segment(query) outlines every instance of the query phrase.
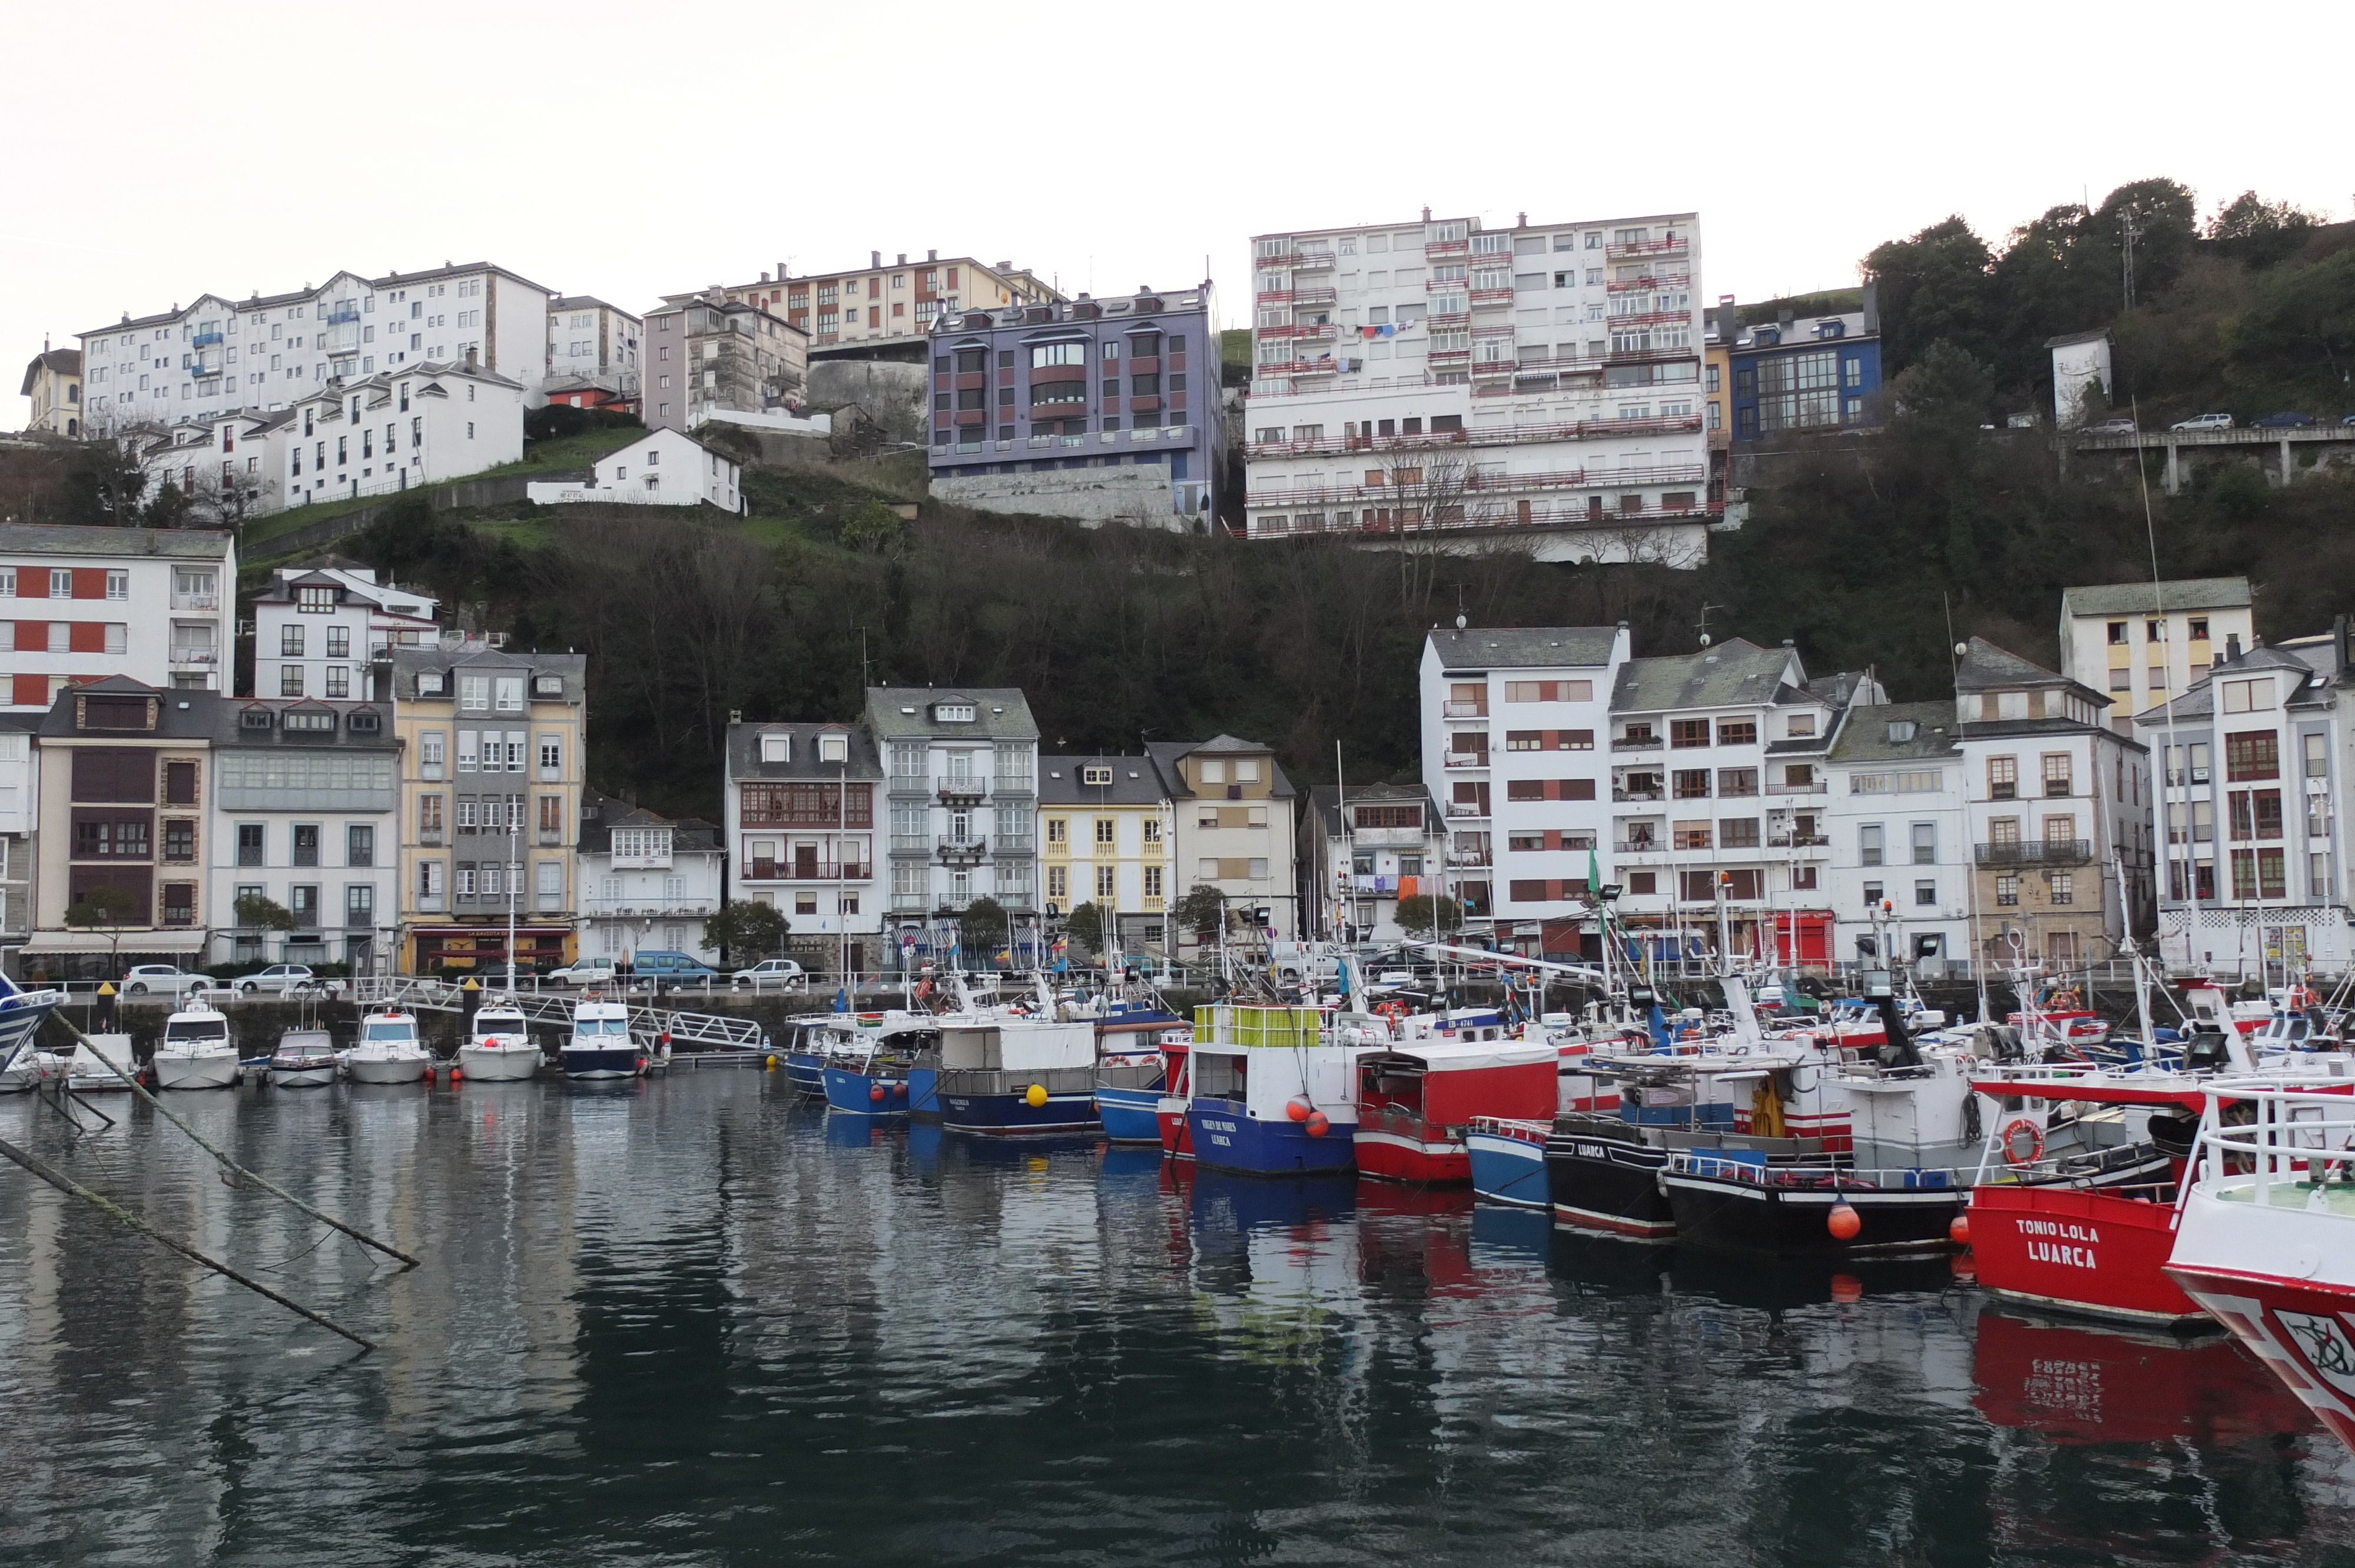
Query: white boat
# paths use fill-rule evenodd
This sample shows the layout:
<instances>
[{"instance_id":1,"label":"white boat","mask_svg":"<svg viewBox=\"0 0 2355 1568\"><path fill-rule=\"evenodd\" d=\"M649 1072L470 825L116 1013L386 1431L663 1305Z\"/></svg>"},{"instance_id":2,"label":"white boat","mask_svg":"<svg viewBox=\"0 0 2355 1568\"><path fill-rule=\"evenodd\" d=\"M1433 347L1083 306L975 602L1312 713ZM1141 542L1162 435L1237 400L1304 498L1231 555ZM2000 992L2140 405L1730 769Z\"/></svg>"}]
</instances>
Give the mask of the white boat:
<instances>
[{"instance_id":1,"label":"white boat","mask_svg":"<svg viewBox=\"0 0 2355 1568\"><path fill-rule=\"evenodd\" d=\"M291 1030L282 1033L266 1068L270 1083L276 1087L311 1087L330 1086L340 1068L340 1059L333 1046L331 1033L325 1030Z\"/></svg>"},{"instance_id":2,"label":"white boat","mask_svg":"<svg viewBox=\"0 0 2355 1568\"><path fill-rule=\"evenodd\" d=\"M128 1092L132 1086L119 1074L109 1067L110 1061L125 1075L138 1072L131 1038L127 1032L82 1035L71 1054L65 1058L61 1070L69 1091L79 1094L96 1092Z\"/></svg>"},{"instance_id":3,"label":"white boat","mask_svg":"<svg viewBox=\"0 0 2355 1568\"><path fill-rule=\"evenodd\" d=\"M422 1080L432 1065L432 1055L421 1044L414 1014L388 1010L370 1013L361 1021L358 1042L344 1055L345 1072L353 1082L375 1084L408 1084Z\"/></svg>"},{"instance_id":4,"label":"white boat","mask_svg":"<svg viewBox=\"0 0 2355 1568\"><path fill-rule=\"evenodd\" d=\"M631 1038L626 1006L621 1001L603 999L592 992L575 1006L572 1031L559 1050L559 1063L566 1077L580 1079L614 1079L638 1076L648 1070L648 1058L643 1048Z\"/></svg>"},{"instance_id":5,"label":"white boat","mask_svg":"<svg viewBox=\"0 0 2355 1568\"><path fill-rule=\"evenodd\" d=\"M151 1064L156 1086L161 1089L205 1089L234 1086L240 1078L239 1055L231 1040L227 1018L199 995L190 995L183 1009L170 1013Z\"/></svg>"},{"instance_id":6,"label":"white boat","mask_svg":"<svg viewBox=\"0 0 2355 1568\"><path fill-rule=\"evenodd\" d=\"M52 990L26 992L0 975L0 1093L26 1092L62 1074L66 1057L40 1050L36 1043L40 1025L63 1000L63 992Z\"/></svg>"},{"instance_id":7,"label":"white boat","mask_svg":"<svg viewBox=\"0 0 2355 1568\"><path fill-rule=\"evenodd\" d=\"M469 1037L457 1050L457 1066L465 1077L480 1081L511 1081L531 1077L540 1064L540 1052L529 1037L527 1020L517 1005L510 1000L484 1004L475 1013Z\"/></svg>"}]
</instances>

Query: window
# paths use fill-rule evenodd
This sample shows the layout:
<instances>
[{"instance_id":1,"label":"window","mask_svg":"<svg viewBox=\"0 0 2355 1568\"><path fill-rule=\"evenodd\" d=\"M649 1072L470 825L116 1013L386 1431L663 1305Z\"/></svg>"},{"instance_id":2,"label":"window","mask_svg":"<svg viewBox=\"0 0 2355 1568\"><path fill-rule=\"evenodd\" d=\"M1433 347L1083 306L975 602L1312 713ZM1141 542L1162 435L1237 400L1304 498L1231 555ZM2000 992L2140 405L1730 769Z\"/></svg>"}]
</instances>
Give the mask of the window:
<instances>
[{"instance_id":1,"label":"window","mask_svg":"<svg viewBox=\"0 0 2355 1568\"><path fill-rule=\"evenodd\" d=\"M1721 820L1719 824L1721 846L1727 849L1755 848L1760 844L1760 820L1755 818Z\"/></svg>"},{"instance_id":2,"label":"window","mask_svg":"<svg viewBox=\"0 0 2355 1568\"><path fill-rule=\"evenodd\" d=\"M1882 864L1884 856L1883 828L1879 824L1869 824L1859 827L1859 865L1877 866Z\"/></svg>"},{"instance_id":3,"label":"window","mask_svg":"<svg viewBox=\"0 0 2355 1568\"><path fill-rule=\"evenodd\" d=\"M1916 864L1935 864L1937 860L1936 839L1936 827L1934 823L1915 823L1912 825L1913 862Z\"/></svg>"},{"instance_id":4,"label":"window","mask_svg":"<svg viewBox=\"0 0 2355 1568\"><path fill-rule=\"evenodd\" d=\"M298 664L284 664L281 670L281 696L299 697L304 694L304 668Z\"/></svg>"},{"instance_id":5,"label":"window","mask_svg":"<svg viewBox=\"0 0 2355 1568\"><path fill-rule=\"evenodd\" d=\"M524 679L521 675L503 676L496 679L496 710L503 713L521 713L524 708Z\"/></svg>"},{"instance_id":6,"label":"window","mask_svg":"<svg viewBox=\"0 0 2355 1568\"><path fill-rule=\"evenodd\" d=\"M1521 681L1506 683L1505 700L1509 703L1518 703L1589 701L1593 700L1593 682L1588 680L1567 680L1563 681Z\"/></svg>"},{"instance_id":7,"label":"window","mask_svg":"<svg viewBox=\"0 0 2355 1568\"><path fill-rule=\"evenodd\" d=\"M1094 821L1094 842L1097 845L1109 848L1115 843L1116 821L1109 817L1099 817Z\"/></svg>"},{"instance_id":8,"label":"window","mask_svg":"<svg viewBox=\"0 0 2355 1568\"><path fill-rule=\"evenodd\" d=\"M460 676L459 684L460 707L462 711L475 712L487 712L490 705L490 678L477 673Z\"/></svg>"},{"instance_id":9,"label":"window","mask_svg":"<svg viewBox=\"0 0 2355 1568\"><path fill-rule=\"evenodd\" d=\"M1672 772L1672 792L1676 799L1707 799L1710 792L1710 772L1707 769L1679 769Z\"/></svg>"},{"instance_id":10,"label":"window","mask_svg":"<svg viewBox=\"0 0 2355 1568\"><path fill-rule=\"evenodd\" d=\"M1050 818L1047 821L1047 842L1051 845L1064 844L1068 842L1068 818Z\"/></svg>"},{"instance_id":11,"label":"window","mask_svg":"<svg viewBox=\"0 0 2355 1568\"><path fill-rule=\"evenodd\" d=\"M350 632L347 627L328 627L326 636L326 657L333 659L346 659L350 657Z\"/></svg>"},{"instance_id":12,"label":"window","mask_svg":"<svg viewBox=\"0 0 2355 1568\"><path fill-rule=\"evenodd\" d=\"M446 733L435 730L421 732L419 754L421 776L427 779L439 779L444 776Z\"/></svg>"},{"instance_id":13,"label":"window","mask_svg":"<svg viewBox=\"0 0 2355 1568\"><path fill-rule=\"evenodd\" d=\"M167 819L163 825L164 859L167 862L192 863L196 860L196 821L185 819Z\"/></svg>"},{"instance_id":14,"label":"window","mask_svg":"<svg viewBox=\"0 0 2355 1568\"><path fill-rule=\"evenodd\" d=\"M317 824L296 824L292 831L292 863L297 866L317 866L320 863L320 830Z\"/></svg>"},{"instance_id":15,"label":"window","mask_svg":"<svg viewBox=\"0 0 2355 1568\"><path fill-rule=\"evenodd\" d=\"M2303 736L2304 775L2310 779L2326 777L2328 768L2328 744L2326 736L2319 733L2311 733Z\"/></svg>"},{"instance_id":16,"label":"window","mask_svg":"<svg viewBox=\"0 0 2355 1568\"><path fill-rule=\"evenodd\" d=\"M1705 821L1681 821L1672 823L1672 845L1678 851L1706 850L1712 846L1712 825Z\"/></svg>"},{"instance_id":17,"label":"window","mask_svg":"<svg viewBox=\"0 0 2355 1568\"><path fill-rule=\"evenodd\" d=\"M298 625L289 625L282 629L281 658L303 658L305 654L305 629Z\"/></svg>"},{"instance_id":18,"label":"window","mask_svg":"<svg viewBox=\"0 0 2355 1568\"><path fill-rule=\"evenodd\" d=\"M560 779L562 746L560 736L543 735L538 738L538 748L539 777L544 782Z\"/></svg>"},{"instance_id":19,"label":"window","mask_svg":"<svg viewBox=\"0 0 2355 1568\"><path fill-rule=\"evenodd\" d=\"M1751 720L1721 720L1717 726L1717 743L1721 746L1755 744L1757 738L1756 722Z\"/></svg>"},{"instance_id":20,"label":"window","mask_svg":"<svg viewBox=\"0 0 2355 1568\"><path fill-rule=\"evenodd\" d=\"M2238 781L2275 779L2279 778L2278 736L2273 731L2228 733L2225 738L2227 781ZM2323 737L2317 736L2310 740L2320 741Z\"/></svg>"},{"instance_id":21,"label":"window","mask_svg":"<svg viewBox=\"0 0 2355 1568\"><path fill-rule=\"evenodd\" d=\"M368 824L348 824L346 828L346 863L350 866L367 866L374 864L374 827Z\"/></svg>"},{"instance_id":22,"label":"window","mask_svg":"<svg viewBox=\"0 0 2355 1568\"><path fill-rule=\"evenodd\" d=\"M237 863L241 866L259 866L264 864L265 842L265 825L259 823L239 823L236 829Z\"/></svg>"},{"instance_id":23,"label":"window","mask_svg":"<svg viewBox=\"0 0 2355 1568\"><path fill-rule=\"evenodd\" d=\"M1095 884L1096 896L1100 899L1114 899L1116 893L1116 867L1109 865L1100 865L1096 868Z\"/></svg>"},{"instance_id":24,"label":"window","mask_svg":"<svg viewBox=\"0 0 2355 1568\"><path fill-rule=\"evenodd\" d=\"M1060 900L1068 897L1069 868L1062 865L1051 865L1047 868L1047 895L1051 899ZM1205 862L1206 864L1215 865L1216 862Z\"/></svg>"},{"instance_id":25,"label":"window","mask_svg":"<svg viewBox=\"0 0 2355 1568\"><path fill-rule=\"evenodd\" d=\"M2274 682L2269 679L2223 682L2223 710L2226 714L2267 711L2275 707L2275 690Z\"/></svg>"},{"instance_id":26,"label":"window","mask_svg":"<svg viewBox=\"0 0 2355 1568\"><path fill-rule=\"evenodd\" d=\"M1710 722L1706 719L1673 720L1669 722L1669 743L1672 747L1685 748L1707 747L1710 740Z\"/></svg>"},{"instance_id":27,"label":"window","mask_svg":"<svg viewBox=\"0 0 2355 1568\"><path fill-rule=\"evenodd\" d=\"M2009 800L2017 798L2017 759L2012 757L1990 757L1987 760L1988 799L1992 800Z\"/></svg>"},{"instance_id":28,"label":"window","mask_svg":"<svg viewBox=\"0 0 2355 1568\"><path fill-rule=\"evenodd\" d=\"M2063 798L2072 795L2072 758L2068 753L2043 754L2041 761L2043 793L2050 798Z\"/></svg>"},{"instance_id":29,"label":"window","mask_svg":"<svg viewBox=\"0 0 2355 1568\"><path fill-rule=\"evenodd\" d=\"M1722 798L1753 797L1759 793L1757 769L1753 768L1719 769L1717 774L1718 794Z\"/></svg>"},{"instance_id":30,"label":"window","mask_svg":"<svg viewBox=\"0 0 2355 1568\"><path fill-rule=\"evenodd\" d=\"M1996 877L1996 902L1998 906L2008 907L2018 906L2019 903L2019 877L2015 874L2005 874Z\"/></svg>"},{"instance_id":31,"label":"window","mask_svg":"<svg viewBox=\"0 0 2355 1568\"><path fill-rule=\"evenodd\" d=\"M421 842L439 844L444 828L444 797L439 794L426 794L419 798L419 830Z\"/></svg>"},{"instance_id":32,"label":"window","mask_svg":"<svg viewBox=\"0 0 2355 1568\"><path fill-rule=\"evenodd\" d=\"M2050 902L2056 906L2066 906L2073 903L2073 873L2053 873L2048 874L2048 890Z\"/></svg>"}]
</instances>

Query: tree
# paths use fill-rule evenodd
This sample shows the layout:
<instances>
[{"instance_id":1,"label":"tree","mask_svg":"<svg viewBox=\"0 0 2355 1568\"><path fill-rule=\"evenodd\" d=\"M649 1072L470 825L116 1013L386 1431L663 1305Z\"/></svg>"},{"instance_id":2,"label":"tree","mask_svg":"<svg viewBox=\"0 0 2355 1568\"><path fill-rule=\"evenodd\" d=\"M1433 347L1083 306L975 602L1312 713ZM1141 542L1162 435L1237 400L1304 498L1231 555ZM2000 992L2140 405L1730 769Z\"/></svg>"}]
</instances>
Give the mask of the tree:
<instances>
[{"instance_id":1,"label":"tree","mask_svg":"<svg viewBox=\"0 0 2355 1568\"><path fill-rule=\"evenodd\" d=\"M139 435L94 439L82 447L78 462L68 471L60 498L63 521L90 525L133 525L140 522L140 504L148 486L148 476L138 458Z\"/></svg>"},{"instance_id":2,"label":"tree","mask_svg":"<svg viewBox=\"0 0 2355 1568\"><path fill-rule=\"evenodd\" d=\"M63 917L66 926L80 928L105 927L111 934L110 968L117 967L112 960L118 959L122 929L144 916L144 901L128 891L106 884L88 888L81 900L66 909Z\"/></svg>"},{"instance_id":3,"label":"tree","mask_svg":"<svg viewBox=\"0 0 2355 1568\"><path fill-rule=\"evenodd\" d=\"M1396 920L1408 935L1448 933L1459 931L1463 925L1463 908L1456 900L1442 895L1416 894L1399 898L1396 908Z\"/></svg>"},{"instance_id":4,"label":"tree","mask_svg":"<svg viewBox=\"0 0 2355 1568\"><path fill-rule=\"evenodd\" d=\"M2297 250L2310 238L2318 222L2316 216L2287 202L2266 202L2252 189L2220 206L2205 228L2203 238L2220 252L2255 270L2275 265Z\"/></svg>"},{"instance_id":5,"label":"tree","mask_svg":"<svg viewBox=\"0 0 2355 1568\"><path fill-rule=\"evenodd\" d=\"M851 513L842 524L839 538L844 546L871 553L882 553L900 542L907 531L906 522L890 503L879 499L870 499Z\"/></svg>"},{"instance_id":6,"label":"tree","mask_svg":"<svg viewBox=\"0 0 2355 1568\"><path fill-rule=\"evenodd\" d=\"M1009 927L1008 918L1002 906L994 898L985 895L972 900L961 916L959 923L962 945L969 959L975 953L994 951L1006 938Z\"/></svg>"},{"instance_id":7,"label":"tree","mask_svg":"<svg viewBox=\"0 0 2355 1568\"><path fill-rule=\"evenodd\" d=\"M791 929L788 919L774 905L756 900L740 899L727 904L719 914L706 920L705 941L720 948L732 959L740 960L746 956L773 956L782 951Z\"/></svg>"},{"instance_id":8,"label":"tree","mask_svg":"<svg viewBox=\"0 0 2355 1568\"><path fill-rule=\"evenodd\" d=\"M1078 905L1066 918L1066 931L1071 939L1082 945L1092 954L1101 955L1105 952L1107 938L1116 929L1115 919L1112 912L1092 902Z\"/></svg>"},{"instance_id":9,"label":"tree","mask_svg":"<svg viewBox=\"0 0 2355 1568\"><path fill-rule=\"evenodd\" d=\"M1902 240L1887 241L1869 253L1861 265L1866 279L1874 282L1887 361L1883 372L1891 377L1915 363L1931 344L1945 340L1983 355L1991 346L1992 314L1991 251L1960 216L1953 216Z\"/></svg>"},{"instance_id":10,"label":"tree","mask_svg":"<svg viewBox=\"0 0 2355 1568\"><path fill-rule=\"evenodd\" d=\"M1178 924L1193 932L1199 941L1209 943L1217 939L1224 920L1226 903L1224 895L1215 885L1197 883L1178 902L1174 912Z\"/></svg>"},{"instance_id":11,"label":"tree","mask_svg":"<svg viewBox=\"0 0 2355 1568\"><path fill-rule=\"evenodd\" d=\"M255 934L252 939L258 942L260 933L264 931L291 932L299 925L296 916L287 908L265 895L258 893L245 893L238 895L232 905L232 912L240 927Z\"/></svg>"}]
</instances>

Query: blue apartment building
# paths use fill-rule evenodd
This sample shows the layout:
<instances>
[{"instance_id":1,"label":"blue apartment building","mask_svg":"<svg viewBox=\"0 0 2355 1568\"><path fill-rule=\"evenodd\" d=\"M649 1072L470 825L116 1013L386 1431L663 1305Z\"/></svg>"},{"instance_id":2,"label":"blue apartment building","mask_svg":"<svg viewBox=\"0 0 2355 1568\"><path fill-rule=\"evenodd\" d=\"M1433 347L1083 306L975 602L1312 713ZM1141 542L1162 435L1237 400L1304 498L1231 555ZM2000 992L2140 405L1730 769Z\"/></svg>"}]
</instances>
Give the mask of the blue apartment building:
<instances>
[{"instance_id":1,"label":"blue apartment building","mask_svg":"<svg viewBox=\"0 0 2355 1568\"><path fill-rule=\"evenodd\" d=\"M932 332L931 471L934 479L1153 465L1165 471L1174 514L1205 524L1213 514L1223 453L1219 408L1220 366L1209 282L1182 291L1141 291L1132 297L1026 304L941 316Z\"/></svg>"},{"instance_id":2,"label":"blue apartment building","mask_svg":"<svg viewBox=\"0 0 2355 1568\"><path fill-rule=\"evenodd\" d=\"M1742 443L1788 435L1878 428L1886 420L1883 400L1876 395L1881 387L1881 337L1877 314L1869 293L1864 311L1749 325L1726 347L1732 379L1732 440Z\"/></svg>"}]
</instances>

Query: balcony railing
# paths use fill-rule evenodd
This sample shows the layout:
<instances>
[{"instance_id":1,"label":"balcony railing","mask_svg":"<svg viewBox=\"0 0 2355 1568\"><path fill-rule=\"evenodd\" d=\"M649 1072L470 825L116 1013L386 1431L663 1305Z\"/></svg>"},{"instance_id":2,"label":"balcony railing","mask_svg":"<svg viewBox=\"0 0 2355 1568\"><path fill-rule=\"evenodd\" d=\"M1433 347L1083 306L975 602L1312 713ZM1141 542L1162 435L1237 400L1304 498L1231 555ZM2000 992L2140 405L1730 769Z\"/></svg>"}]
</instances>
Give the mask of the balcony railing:
<instances>
[{"instance_id":1,"label":"balcony railing","mask_svg":"<svg viewBox=\"0 0 2355 1568\"><path fill-rule=\"evenodd\" d=\"M1770 834L1766 842L1768 846L1776 848L1817 847L1828 846L1828 835L1817 833L1780 833Z\"/></svg>"},{"instance_id":2,"label":"balcony railing","mask_svg":"<svg viewBox=\"0 0 2355 1568\"><path fill-rule=\"evenodd\" d=\"M1450 801L1445 808L1445 815L1451 819L1485 819L1489 813L1487 808L1476 803Z\"/></svg>"},{"instance_id":3,"label":"balcony railing","mask_svg":"<svg viewBox=\"0 0 2355 1568\"><path fill-rule=\"evenodd\" d=\"M1635 789L1614 787L1612 793L1613 801L1621 803L1636 802L1660 802L1666 798L1662 789Z\"/></svg>"},{"instance_id":4,"label":"balcony railing","mask_svg":"<svg viewBox=\"0 0 2355 1568\"><path fill-rule=\"evenodd\" d=\"M175 610L217 612L219 607L218 594L211 592L184 592L175 591L171 599L171 608Z\"/></svg>"},{"instance_id":5,"label":"balcony railing","mask_svg":"<svg viewBox=\"0 0 2355 1568\"><path fill-rule=\"evenodd\" d=\"M985 777L940 777L935 779L936 793L943 800L979 800L988 793L990 780Z\"/></svg>"},{"instance_id":6,"label":"balcony railing","mask_svg":"<svg viewBox=\"0 0 2355 1568\"><path fill-rule=\"evenodd\" d=\"M191 664L212 665L218 662L218 650L211 646L176 645L170 651L170 662L176 664Z\"/></svg>"},{"instance_id":7,"label":"balcony railing","mask_svg":"<svg viewBox=\"0 0 2355 1568\"><path fill-rule=\"evenodd\" d=\"M1976 861L1981 866L2036 865L2074 865L2087 863L2092 857L2091 841L2080 840L2028 840L2000 842L1982 842L1976 845Z\"/></svg>"},{"instance_id":8,"label":"balcony railing","mask_svg":"<svg viewBox=\"0 0 2355 1568\"><path fill-rule=\"evenodd\" d=\"M1604 249L1607 262L1635 258L1658 256L1681 257L1689 255L1689 242L1685 237L1672 237L1652 241L1608 244Z\"/></svg>"},{"instance_id":9,"label":"balcony railing","mask_svg":"<svg viewBox=\"0 0 2355 1568\"><path fill-rule=\"evenodd\" d=\"M718 913L719 906L715 899L687 899L667 900L653 895L634 899L624 897L585 899L580 912L591 916L646 916L658 918L708 916Z\"/></svg>"},{"instance_id":10,"label":"balcony railing","mask_svg":"<svg viewBox=\"0 0 2355 1568\"><path fill-rule=\"evenodd\" d=\"M937 853L945 863L976 863L988 856L988 841L985 838L964 839L942 838L936 842Z\"/></svg>"},{"instance_id":11,"label":"balcony railing","mask_svg":"<svg viewBox=\"0 0 2355 1568\"><path fill-rule=\"evenodd\" d=\"M1768 795L1812 795L1828 793L1828 780L1820 779L1803 783L1786 782L1770 782L1764 786L1764 793Z\"/></svg>"},{"instance_id":12,"label":"balcony railing","mask_svg":"<svg viewBox=\"0 0 2355 1568\"><path fill-rule=\"evenodd\" d=\"M1610 748L1614 751L1646 751L1664 749L1665 740L1657 736L1613 736Z\"/></svg>"},{"instance_id":13,"label":"balcony railing","mask_svg":"<svg viewBox=\"0 0 2355 1568\"><path fill-rule=\"evenodd\" d=\"M1461 702L1450 701L1443 705L1443 718L1485 718L1488 716L1488 709L1486 702Z\"/></svg>"},{"instance_id":14,"label":"balcony railing","mask_svg":"<svg viewBox=\"0 0 2355 1568\"><path fill-rule=\"evenodd\" d=\"M863 881L871 879L875 871L871 863L854 862L771 860L747 858L741 863L740 878L750 881Z\"/></svg>"},{"instance_id":15,"label":"balcony railing","mask_svg":"<svg viewBox=\"0 0 2355 1568\"><path fill-rule=\"evenodd\" d=\"M217 330L209 332L199 332L193 334L189 340L192 347L200 348L221 344L223 340L223 334Z\"/></svg>"},{"instance_id":16,"label":"balcony railing","mask_svg":"<svg viewBox=\"0 0 2355 1568\"><path fill-rule=\"evenodd\" d=\"M1291 291L1290 302L1295 308L1327 306L1334 303L1337 297L1337 291L1328 285L1324 287L1296 288Z\"/></svg>"},{"instance_id":17,"label":"balcony railing","mask_svg":"<svg viewBox=\"0 0 2355 1568\"><path fill-rule=\"evenodd\" d=\"M1493 863L1493 856L1490 851L1450 851L1445 857L1445 863L1449 867L1465 868L1489 868Z\"/></svg>"},{"instance_id":18,"label":"balcony railing","mask_svg":"<svg viewBox=\"0 0 2355 1568\"><path fill-rule=\"evenodd\" d=\"M1646 839L1613 842L1614 853L1620 854L1646 854L1659 853L1663 847L1657 841Z\"/></svg>"},{"instance_id":19,"label":"balcony railing","mask_svg":"<svg viewBox=\"0 0 2355 1568\"><path fill-rule=\"evenodd\" d=\"M1448 769L1487 768L1490 766L1489 754L1486 752L1456 752L1451 751L1444 754L1444 767Z\"/></svg>"}]
</instances>

